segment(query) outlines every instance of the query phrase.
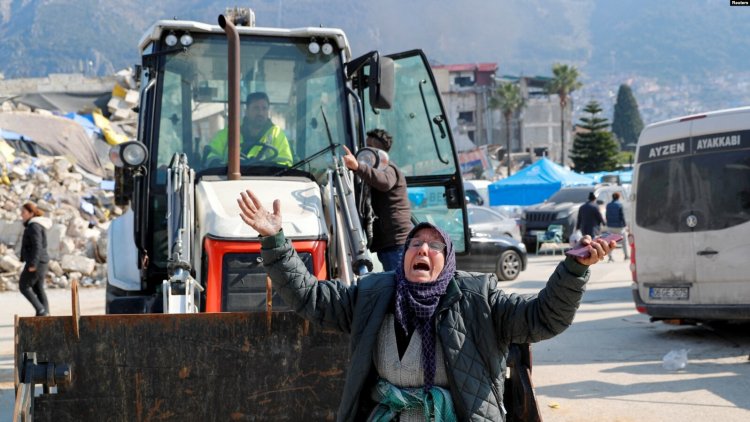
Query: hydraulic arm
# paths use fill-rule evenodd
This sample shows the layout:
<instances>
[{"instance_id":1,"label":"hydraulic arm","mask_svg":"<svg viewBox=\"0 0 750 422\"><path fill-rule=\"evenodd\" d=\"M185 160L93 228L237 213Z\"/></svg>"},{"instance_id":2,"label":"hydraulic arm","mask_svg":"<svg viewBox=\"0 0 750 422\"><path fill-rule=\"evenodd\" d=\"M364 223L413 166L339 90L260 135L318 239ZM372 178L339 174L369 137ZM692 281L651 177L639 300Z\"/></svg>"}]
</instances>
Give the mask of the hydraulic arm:
<instances>
[{"instance_id":1,"label":"hydraulic arm","mask_svg":"<svg viewBox=\"0 0 750 422\"><path fill-rule=\"evenodd\" d=\"M164 313L191 313L200 312L199 293L204 288L192 277L192 250L194 235L194 171L189 167L186 154L175 154L167 171L167 199L168 211L167 215L168 249L168 270L169 278L162 283L164 304Z\"/></svg>"}]
</instances>

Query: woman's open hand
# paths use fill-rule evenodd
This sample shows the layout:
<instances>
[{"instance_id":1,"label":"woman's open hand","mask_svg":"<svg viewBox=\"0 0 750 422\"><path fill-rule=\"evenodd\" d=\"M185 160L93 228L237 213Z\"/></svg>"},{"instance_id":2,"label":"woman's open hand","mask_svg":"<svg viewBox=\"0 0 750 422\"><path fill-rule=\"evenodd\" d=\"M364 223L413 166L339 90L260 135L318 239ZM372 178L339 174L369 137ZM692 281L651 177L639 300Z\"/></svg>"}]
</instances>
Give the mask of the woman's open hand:
<instances>
[{"instance_id":1,"label":"woman's open hand","mask_svg":"<svg viewBox=\"0 0 750 422\"><path fill-rule=\"evenodd\" d=\"M280 209L280 202L277 198L273 203L273 214L264 208L259 200L252 191L248 189L240 194L240 198L237 200L241 211L240 216L244 222L254 229L262 236L273 236L281 230L282 219Z\"/></svg>"}]
</instances>

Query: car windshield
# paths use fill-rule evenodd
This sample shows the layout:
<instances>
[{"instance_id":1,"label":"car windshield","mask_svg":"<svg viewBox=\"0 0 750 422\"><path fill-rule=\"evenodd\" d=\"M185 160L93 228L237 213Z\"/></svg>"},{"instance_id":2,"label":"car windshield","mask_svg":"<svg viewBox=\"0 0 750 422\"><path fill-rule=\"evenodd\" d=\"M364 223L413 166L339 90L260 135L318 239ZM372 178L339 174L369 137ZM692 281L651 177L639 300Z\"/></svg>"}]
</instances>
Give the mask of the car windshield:
<instances>
[{"instance_id":1,"label":"car windshield","mask_svg":"<svg viewBox=\"0 0 750 422\"><path fill-rule=\"evenodd\" d=\"M486 209L472 207L468 209L469 223L472 224L479 224L504 222L507 219L502 215Z\"/></svg>"},{"instance_id":2,"label":"car windshield","mask_svg":"<svg viewBox=\"0 0 750 422\"><path fill-rule=\"evenodd\" d=\"M288 167L305 159L329 146L329 135L336 144L346 142L344 97L338 94L344 92L340 53L311 55L307 47L307 40L282 37L241 36L240 59L241 142L240 150L244 175L246 167L257 168L256 172L278 172L279 168ZM218 34L195 34L193 44L188 48L166 56L157 88L161 104L157 127L159 136L154 138L150 151L156 151L157 158L154 162L160 183L165 181L165 170L175 152L185 152L189 164L197 173L210 168L225 168L227 163L226 148L214 148L217 142L226 144L228 117L227 49L225 36ZM280 130L273 133L273 139L284 136L289 149L278 151L265 150L254 159L245 140L251 112L246 100L250 93L265 93L269 101L265 111L267 118L259 118L265 123L258 136L268 131L268 119ZM323 153L304 165L301 169L313 174L331 164L332 153ZM211 154L212 148L219 152Z\"/></svg>"}]
</instances>

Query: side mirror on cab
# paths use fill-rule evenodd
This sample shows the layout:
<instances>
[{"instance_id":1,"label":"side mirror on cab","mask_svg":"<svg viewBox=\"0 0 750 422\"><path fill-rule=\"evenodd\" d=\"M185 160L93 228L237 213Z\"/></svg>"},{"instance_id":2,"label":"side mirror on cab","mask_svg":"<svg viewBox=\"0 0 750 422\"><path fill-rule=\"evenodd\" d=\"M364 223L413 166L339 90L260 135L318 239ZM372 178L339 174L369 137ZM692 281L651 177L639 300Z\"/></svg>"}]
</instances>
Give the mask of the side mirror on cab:
<instances>
[{"instance_id":1,"label":"side mirror on cab","mask_svg":"<svg viewBox=\"0 0 750 422\"><path fill-rule=\"evenodd\" d=\"M390 109L393 103L394 95L395 70L393 60L386 57L381 57L378 51L372 51L350 61L346 65L346 70L349 78L355 80L355 87L362 89L366 87L369 91L369 104L376 109ZM367 75L363 74L366 66L369 71Z\"/></svg>"},{"instance_id":2,"label":"side mirror on cab","mask_svg":"<svg viewBox=\"0 0 750 422\"><path fill-rule=\"evenodd\" d=\"M370 92L369 99L370 104L373 108L380 109L390 109L393 103L394 91L394 64L392 59L385 57L380 57L377 55L374 63L370 66L371 72L368 82Z\"/></svg>"}]
</instances>

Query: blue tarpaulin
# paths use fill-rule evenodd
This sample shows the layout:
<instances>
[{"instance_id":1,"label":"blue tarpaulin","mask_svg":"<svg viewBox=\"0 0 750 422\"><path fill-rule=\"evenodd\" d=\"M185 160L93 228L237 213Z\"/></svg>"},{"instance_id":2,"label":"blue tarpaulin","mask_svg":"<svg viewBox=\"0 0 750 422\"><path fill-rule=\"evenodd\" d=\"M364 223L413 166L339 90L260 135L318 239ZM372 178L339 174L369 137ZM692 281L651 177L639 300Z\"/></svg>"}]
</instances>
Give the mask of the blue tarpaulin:
<instances>
[{"instance_id":1,"label":"blue tarpaulin","mask_svg":"<svg viewBox=\"0 0 750 422\"><path fill-rule=\"evenodd\" d=\"M566 169L546 158L541 158L540 160L509 177L493 183L488 186L488 192L491 206L508 205L529 205L542 202L563 187L577 185L594 185L593 179Z\"/></svg>"},{"instance_id":2,"label":"blue tarpaulin","mask_svg":"<svg viewBox=\"0 0 750 422\"><path fill-rule=\"evenodd\" d=\"M39 146L35 143L31 137L12 131L6 130L0 128L0 138L6 141L6 143L15 149L15 150L23 152L33 157L37 157L40 152L47 152L46 150L42 149L40 150Z\"/></svg>"},{"instance_id":3,"label":"blue tarpaulin","mask_svg":"<svg viewBox=\"0 0 750 422\"><path fill-rule=\"evenodd\" d=\"M24 135L12 131L1 129L0 127L0 137L8 141L30 141L32 140L28 137L24 137Z\"/></svg>"},{"instance_id":4,"label":"blue tarpaulin","mask_svg":"<svg viewBox=\"0 0 750 422\"><path fill-rule=\"evenodd\" d=\"M18 146L34 145L37 153L43 155L66 156L68 160L87 172L97 176L102 176L104 172L102 161L97 154L92 140L86 133L81 125L69 119L55 115L49 115L19 111L0 113L0 127L5 131L20 134L27 140L31 139L34 143L19 141L13 147L19 150Z\"/></svg>"},{"instance_id":5,"label":"blue tarpaulin","mask_svg":"<svg viewBox=\"0 0 750 422\"><path fill-rule=\"evenodd\" d=\"M102 135L101 129L94 124L93 119L90 114L86 115L82 115L77 113L70 113L63 114L63 116L76 122L82 126L90 138L93 134Z\"/></svg>"}]
</instances>

